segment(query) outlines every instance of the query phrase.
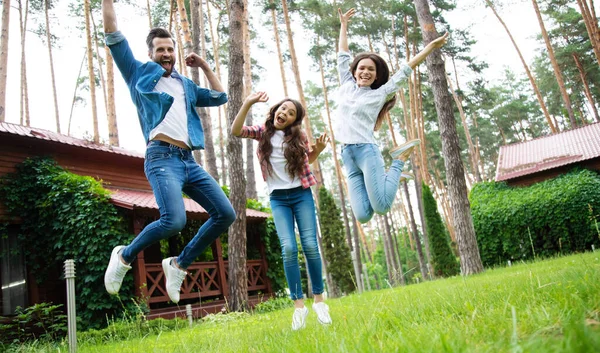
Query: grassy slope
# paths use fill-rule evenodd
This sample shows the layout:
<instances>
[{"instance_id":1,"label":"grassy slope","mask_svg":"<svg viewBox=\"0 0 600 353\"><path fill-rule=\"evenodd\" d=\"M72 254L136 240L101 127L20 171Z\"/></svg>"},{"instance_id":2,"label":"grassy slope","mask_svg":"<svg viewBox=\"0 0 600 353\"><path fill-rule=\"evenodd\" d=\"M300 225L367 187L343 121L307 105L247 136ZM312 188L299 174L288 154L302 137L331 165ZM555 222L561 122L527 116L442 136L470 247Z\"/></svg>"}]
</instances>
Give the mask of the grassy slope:
<instances>
[{"instance_id":1,"label":"grassy slope","mask_svg":"<svg viewBox=\"0 0 600 353\"><path fill-rule=\"evenodd\" d=\"M463 279L459 277L386 290L375 291L328 301L334 323L328 327L321 327L311 309L306 329L294 333L290 328L292 309L251 316L230 322L200 323L191 328L130 341L110 342L95 346L80 343L79 352L343 352L600 352L600 254L589 253L493 270Z\"/></svg>"}]
</instances>

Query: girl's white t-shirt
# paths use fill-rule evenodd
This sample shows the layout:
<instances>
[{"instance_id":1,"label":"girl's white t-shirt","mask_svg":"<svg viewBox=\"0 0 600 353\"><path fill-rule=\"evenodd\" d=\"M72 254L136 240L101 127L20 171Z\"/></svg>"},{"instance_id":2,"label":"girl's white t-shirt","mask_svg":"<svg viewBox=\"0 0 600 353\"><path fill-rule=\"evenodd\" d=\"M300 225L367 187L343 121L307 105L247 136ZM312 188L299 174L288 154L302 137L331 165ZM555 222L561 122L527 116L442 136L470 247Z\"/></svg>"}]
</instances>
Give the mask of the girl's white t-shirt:
<instances>
[{"instance_id":1,"label":"girl's white t-shirt","mask_svg":"<svg viewBox=\"0 0 600 353\"><path fill-rule=\"evenodd\" d=\"M286 169L287 161L284 155L284 152L287 145L284 141L284 132L277 129L271 139L271 143L273 147L270 158L270 162L272 166L272 174L267 174L266 181L270 195L274 190L281 189L291 189L302 185L300 178L298 176L290 177L290 176Z\"/></svg>"},{"instance_id":2,"label":"girl's white t-shirt","mask_svg":"<svg viewBox=\"0 0 600 353\"><path fill-rule=\"evenodd\" d=\"M163 134L175 140L184 142L188 147L190 146L188 129L187 124L187 116L185 98L185 92L183 86L183 82L179 79L170 76L166 77L161 77L153 91L158 92L163 92L173 97L174 101L162 122L150 132L150 141L159 134Z\"/></svg>"}]
</instances>

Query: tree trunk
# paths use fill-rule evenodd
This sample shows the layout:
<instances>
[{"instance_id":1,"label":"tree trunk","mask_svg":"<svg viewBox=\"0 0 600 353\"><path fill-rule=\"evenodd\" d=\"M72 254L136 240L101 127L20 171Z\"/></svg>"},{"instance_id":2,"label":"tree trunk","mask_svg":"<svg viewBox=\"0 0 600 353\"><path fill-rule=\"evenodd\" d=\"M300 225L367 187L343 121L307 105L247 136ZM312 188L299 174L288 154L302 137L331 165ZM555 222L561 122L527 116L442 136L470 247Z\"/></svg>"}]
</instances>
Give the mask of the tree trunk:
<instances>
[{"instance_id":1,"label":"tree trunk","mask_svg":"<svg viewBox=\"0 0 600 353\"><path fill-rule=\"evenodd\" d=\"M386 226L381 224L383 221L383 216L377 214L377 224L381 241L383 246L386 264L388 276L389 283L392 284L394 283L394 266L391 255L390 251L390 247L388 242L388 238L385 232Z\"/></svg>"},{"instance_id":2,"label":"tree trunk","mask_svg":"<svg viewBox=\"0 0 600 353\"><path fill-rule=\"evenodd\" d=\"M426 61L429 74L429 80L432 87L440 131L450 199L454 215L454 219L457 235L457 240L461 262L461 269L463 276L484 271L480 256L475 235L464 176L464 171L460 155L459 141L450 97L448 93L448 85L443 61L441 57L441 51L437 48L427 57ZM424 44L428 44L434 39L438 37L429 8L427 0L414 0L418 18L421 27Z\"/></svg>"},{"instance_id":3,"label":"tree trunk","mask_svg":"<svg viewBox=\"0 0 600 353\"><path fill-rule=\"evenodd\" d=\"M72 122L73 112L77 97L77 92L79 84L79 81L81 77L83 69L84 63L86 61L87 53L87 47L84 51L84 54L81 61L79 70L78 71L78 75L76 80L76 84L73 93L72 103L69 116L68 125L68 130L67 135L70 136L71 122Z\"/></svg>"},{"instance_id":4,"label":"tree trunk","mask_svg":"<svg viewBox=\"0 0 600 353\"><path fill-rule=\"evenodd\" d=\"M271 16L273 24L273 29L277 51L277 56L279 59L279 64L284 93L285 96L288 97L288 92L286 78L284 65L280 42L279 33L277 23L277 19L275 10L275 6L273 0L269 0L270 5L271 9Z\"/></svg>"},{"instance_id":5,"label":"tree trunk","mask_svg":"<svg viewBox=\"0 0 600 353\"><path fill-rule=\"evenodd\" d=\"M286 24L289 47L292 63L292 70L294 74L297 88L301 103L306 110L307 106L300 77L299 67L295 50L293 38L287 4L287 0L282 0L282 4L283 12ZM317 159L312 164L312 170L317 180L317 188L323 185L321 170ZM314 140L312 134L310 119L307 116L304 120L305 125L305 129L308 139L311 144ZM315 200L318 204L318 195L315 195Z\"/></svg>"},{"instance_id":6,"label":"tree trunk","mask_svg":"<svg viewBox=\"0 0 600 353\"><path fill-rule=\"evenodd\" d=\"M151 8L149 0L146 0L147 4L147 13L149 24L149 28L152 29L153 25L152 26L152 21Z\"/></svg>"},{"instance_id":7,"label":"tree trunk","mask_svg":"<svg viewBox=\"0 0 600 353\"><path fill-rule=\"evenodd\" d=\"M353 246L348 217L343 186L341 168L337 154L336 145L331 120L328 96L328 91L325 83L324 76L323 65L321 56L318 57L321 76L321 81L323 89L325 108L327 115L329 131L330 132L333 155L334 155L335 170L340 198L340 206L342 211L344 226L346 237L351 255L357 248L358 250L356 255L352 257L354 266L355 275L357 279L357 288L360 294L363 291L362 282L360 282L361 274L361 270L356 266L361 266L360 251L360 244L356 235L355 240L356 246ZM329 280L330 276L327 277Z\"/></svg>"},{"instance_id":8,"label":"tree trunk","mask_svg":"<svg viewBox=\"0 0 600 353\"><path fill-rule=\"evenodd\" d=\"M229 302L233 311L240 311L248 308L248 296L247 291L248 285L246 265L246 216L245 212L246 200L246 182L244 174L242 152L242 143L240 139L234 137L229 134L227 147L229 166L231 175L230 182L231 187L230 200L237 214L236 219L229 229L229 279L230 295ZM229 126L233 123L234 119L242 104L243 94L243 31L242 27L244 8L243 0L230 0L229 36L229 60L228 89L229 101L228 118Z\"/></svg>"},{"instance_id":9,"label":"tree trunk","mask_svg":"<svg viewBox=\"0 0 600 353\"><path fill-rule=\"evenodd\" d=\"M244 59L244 98L252 93L252 70L250 51L250 32L248 0L244 0L245 12L244 10L243 31L244 45L243 49ZM252 199L258 199L255 174L254 161L254 143L253 139L246 139L246 174L247 180L246 197ZM246 117L246 125L253 125L253 120L252 109L250 109Z\"/></svg>"},{"instance_id":10,"label":"tree trunk","mask_svg":"<svg viewBox=\"0 0 600 353\"><path fill-rule=\"evenodd\" d=\"M7 67L9 36L10 5L10 0L4 0L2 6L2 22L0 36L0 122L5 122L6 98L7 72Z\"/></svg>"},{"instance_id":11,"label":"tree trunk","mask_svg":"<svg viewBox=\"0 0 600 353\"><path fill-rule=\"evenodd\" d=\"M585 95L591 107L596 121L600 123L600 118L588 83L586 77L586 73L578 57L577 53L572 53L577 68L584 88Z\"/></svg>"},{"instance_id":12,"label":"tree trunk","mask_svg":"<svg viewBox=\"0 0 600 353\"><path fill-rule=\"evenodd\" d=\"M540 27L543 39L544 39L548 53L559 87L564 104L568 114L572 129L578 126L577 122L574 115L570 99L566 89L561 70L556 60L555 54L552 46L541 15L538 4L536 0L532 0L533 5L535 10Z\"/></svg>"},{"instance_id":13,"label":"tree trunk","mask_svg":"<svg viewBox=\"0 0 600 353\"><path fill-rule=\"evenodd\" d=\"M529 68L522 55L520 50L507 26L497 12L494 6L490 0L485 0L488 5L493 12L496 17L502 25L507 33L517 52L520 58L529 79L538 101L550 128L553 134L554 133L558 132L558 128L552 121L537 85L533 76L529 69ZM421 0L414 0L416 4L416 1L423 1Z\"/></svg>"},{"instance_id":14,"label":"tree trunk","mask_svg":"<svg viewBox=\"0 0 600 353\"><path fill-rule=\"evenodd\" d=\"M402 271L398 268L399 260L397 255L397 251L395 248L389 222L389 218L387 213L382 216L383 219L385 232L384 234L387 240L388 248L389 246L390 262L392 263L394 279L393 277L393 283L403 282L403 279L397 280L402 277Z\"/></svg>"},{"instance_id":15,"label":"tree trunk","mask_svg":"<svg viewBox=\"0 0 600 353\"><path fill-rule=\"evenodd\" d=\"M107 77L107 114L109 129L109 144L112 146L119 146L119 141L117 121L116 114L115 102L114 81L114 62L108 46L105 46L106 57Z\"/></svg>"},{"instance_id":16,"label":"tree trunk","mask_svg":"<svg viewBox=\"0 0 600 353\"><path fill-rule=\"evenodd\" d=\"M411 202L410 197L408 186L406 181L403 181L402 183L407 201L408 213L414 241L419 261L420 272L423 280L424 281L428 280L426 263L424 255L422 249L422 247L417 227L415 220Z\"/></svg>"},{"instance_id":17,"label":"tree trunk","mask_svg":"<svg viewBox=\"0 0 600 353\"><path fill-rule=\"evenodd\" d=\"M22 13L21 1L19 0L19 2L20 30L21 28L21 102L22 108L21 121L21 125L30 126L30 113L29 109L28 86L27 77L25 48L27 27L29 7L29 0L26 0L25 11L24 16Z\"/></svg>"},{"instance_id":18,"label":"tree trunk","mask_svg":"<svg viewBox=\"0 0 600 353\"><path fill-rule=\"evenodd\" d=\"M598 28L597 24L595 20L595 13L593 16L586 1L587 0L577 0L577 3L581 11L591 44L598 64L600 64L600 37L596 34L600 32ZM591 1L592 7L593 5L593 1Z\"/></svg>"},{"instance_id":19,"label":"tree trunk","mask_svg":"<svg viewBox=\"0 0 600 353\"><path fill-rule=\"evenodd\" d=\"M84 0L85 22L86 29L87 51L88 69L89 81L91 104L93 124L93 141L98 144L100 141L99 136L98 119L97 112L96 93L95 88L96 90L95 76L93 62L92 42L90 16L91 18L90 8L90 4L89 0Z\"/></svg>"},{"instance_id":20,"label":"tree trunk","mask_svg":"<svg viewBox=\"0 0 600 353\"><path fill-rule=\"evenodd\" d=\"M227 177L225 142L225 137L223 132L222 119L223 118L221 112L223 110L225 116L227 116L227 105L222 105L224 106L218 108L219 141L220 156L221 166L221 170L222 184L225 185L227 184ZM220 47L219 38L217 34L216 37L213 30L213 26L209 2L207 0L206 4L207 10L207 17L209 25L209 29L212 46L213 57L215 61L215 73L218 78L221 79L220 64L220 58L218 48Z\"/></svg>"},{"instance_id":21,"label":"tree trunk","mask_svg":"<svg viewBox=\"0 0 600 353\"><path fill-rule=\"evenodd\" d=\"M471 165L471 170L475 178L476 183L482 181L479 171L475 149L468 126L466 120L466 116L463 109L461 101L456 93L452 84L452 80L448 78L449 87L456 105L458 108L461 119L462 124L468 144L469 158Z\"/></svg>"},{"instance_id":22,"label":"tree trunk","mask_svg":"<svg viewBox=\"0 0 600 353\"><path fill-rule=\"evenodd\" d=\"M101 57L98 44L97 32L92 10L90 13L90 18L92 23L94 34L94 43L101 83L102 90L105 106L104 106L107 118L108 131L109 137L109 145L114 146L119 146L118 135L118 129L116 119L114 96L114 75L113 60L108 47L104 46L106 56L107 76L109 75L109 66L110 64L111 77L105 77L100 59ZM108 87L107 80L111 80L111 88ZM108 89L113 89L109 97Z\"/></svg>"},{"instance_id":23,"label":"tree trunk","mask_svg":"<svg viewBox=\"0 0 600 353\"><path fill-rule=\"evenodd\" d=\"M53 60L52 52L51 35L49 17L49 0L44 0L46 27L47 45L48 49L51 79L53 94L55 115L57 132L60 133L60 119L59 115L57 94L55 78Z\"/></svg>"}]
</instances>

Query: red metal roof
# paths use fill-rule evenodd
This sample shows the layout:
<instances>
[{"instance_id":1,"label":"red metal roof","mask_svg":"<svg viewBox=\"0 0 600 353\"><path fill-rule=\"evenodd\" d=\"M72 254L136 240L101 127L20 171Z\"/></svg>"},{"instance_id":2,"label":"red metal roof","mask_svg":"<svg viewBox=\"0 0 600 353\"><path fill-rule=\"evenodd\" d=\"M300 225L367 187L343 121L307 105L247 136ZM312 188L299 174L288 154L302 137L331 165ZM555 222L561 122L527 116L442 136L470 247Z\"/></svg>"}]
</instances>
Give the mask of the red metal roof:
<instances>
[{"instance_id":1,"label":"red metal roof","mask_svg":"<svg viewBox=\"0 0 600 353\"><path fill-rule=\"evenodd\" d=\"M91 149L133 157L144 158L144 154L124 149L119 147L100 144L96 144L92 141L75 138L47 130L19 125L5 122L0 122L0 134L4 133L45 140L52 141L63 144Z\"/></svg>"},{"instance_id":2,"label":"red metal roof","mask_svg":"<svg viewBox=\"0 0 600 353\"><path fill-rule=\"evenodd\" d=\"M524 142L507 145L500 147L495 181L503 181L549 169L600 157L600 122L560 133L547 136Z\"/></svg>"},{"instance_id":3,"label":"red metal roof","mask_svg":"<svg viewBox=\"0 0 600 353\"><path fill-rule=\"evenodd\" d=\"M158 206L155 200L153 193L149 191L111 189L111 202L117 206L129 209L149 209L158 210ZM186 212L196 214L207 214L206 210L194 201L184 197L184 203ZM255 210L246 209L246 214L247 218L258 219L265 219L271 216L267 213Z\"/></svg>"}]
</instances>

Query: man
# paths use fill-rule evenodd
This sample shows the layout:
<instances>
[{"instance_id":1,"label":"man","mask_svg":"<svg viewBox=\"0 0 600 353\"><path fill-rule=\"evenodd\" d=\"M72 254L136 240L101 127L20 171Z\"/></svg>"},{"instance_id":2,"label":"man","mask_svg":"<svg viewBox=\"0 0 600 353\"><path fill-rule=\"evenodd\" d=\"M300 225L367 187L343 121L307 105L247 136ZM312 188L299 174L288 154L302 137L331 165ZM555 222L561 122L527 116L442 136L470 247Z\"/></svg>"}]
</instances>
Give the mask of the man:
<instances>
[{"instance_id":1,"label":"man","mask_svg":"<svg viewBox=\"0 0 600 353\"><path fill-rule=\"evenodd\" d=\"M216 181L194 161L191 150L204 148L204 136L200 120L195 107L219 106L227 102L227 96L220 82L205 60L193 52L185 57L186 65L201 68L209 81L211 89L201 88L188 79L178 74L175 69L176 55L175 45L170 33L162 28L152 28L147 38L149 61L145 63L136 60L123 34L118 31L113 0L102 0L102 10L107 43L117 66L128 86L133 102L137 108L140 123L147 145L144 167L145 173L152 188L160 211L160 219L151 223L127 246L117 246L112 251L108 267L105 273L105 288L111 294L117 294L125 274L139 252L154 243L179 233L186 223L186 214L182 195L182 191L203 207L210 214L210 219L202 225L198 232L178 257L167 258L162 261L168 295L174 303L178 303L180 295L179 291L186 274L185 270L211 243L234 222L235 213L228 199Z\"/></svg>"}]
</instances>

